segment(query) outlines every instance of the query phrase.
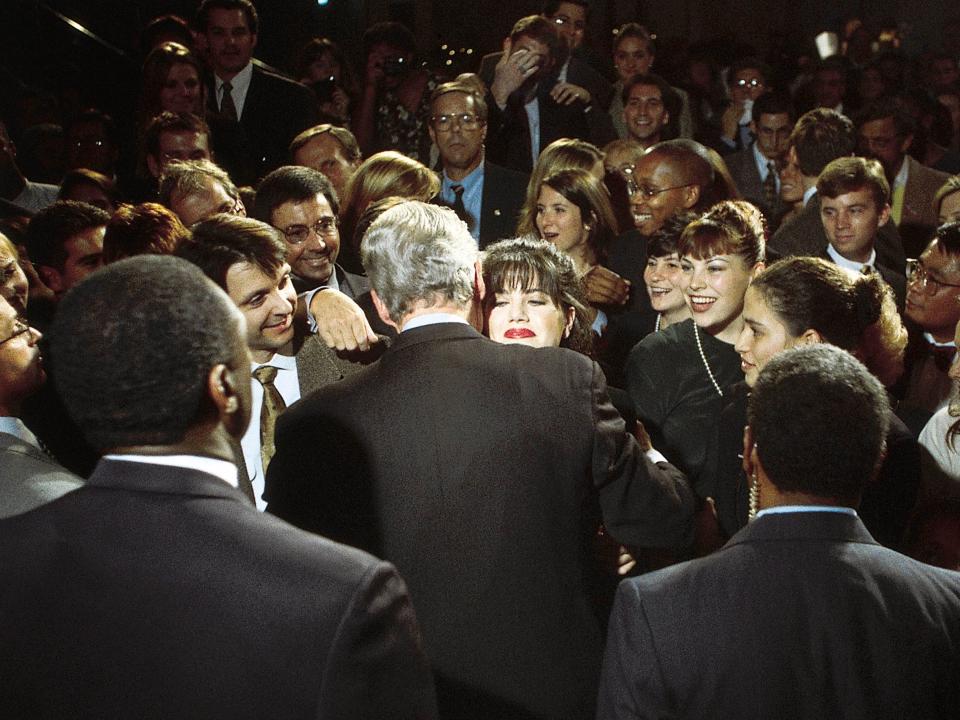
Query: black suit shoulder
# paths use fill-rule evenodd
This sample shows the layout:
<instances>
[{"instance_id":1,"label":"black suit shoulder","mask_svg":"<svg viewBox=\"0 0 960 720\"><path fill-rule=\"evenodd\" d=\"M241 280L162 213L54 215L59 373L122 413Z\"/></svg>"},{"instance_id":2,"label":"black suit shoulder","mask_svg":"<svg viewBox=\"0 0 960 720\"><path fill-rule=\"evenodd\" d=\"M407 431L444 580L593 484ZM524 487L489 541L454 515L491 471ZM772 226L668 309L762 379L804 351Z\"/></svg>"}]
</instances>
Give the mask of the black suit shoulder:
<instances>
[{"instance_id":1,"label":"black suit shoulder","mask_svg":"<svg viewBox=\"0 0 960 720\"><path fill-rule=\"evenodd\" d=\"M525 200L529 176L525 173L504 167L488 161L484 165L484 184L482 196L480 235L480 250L488 245L499 240L509 238L515 235L520 212Z\"/></svg>"}]
</instances>

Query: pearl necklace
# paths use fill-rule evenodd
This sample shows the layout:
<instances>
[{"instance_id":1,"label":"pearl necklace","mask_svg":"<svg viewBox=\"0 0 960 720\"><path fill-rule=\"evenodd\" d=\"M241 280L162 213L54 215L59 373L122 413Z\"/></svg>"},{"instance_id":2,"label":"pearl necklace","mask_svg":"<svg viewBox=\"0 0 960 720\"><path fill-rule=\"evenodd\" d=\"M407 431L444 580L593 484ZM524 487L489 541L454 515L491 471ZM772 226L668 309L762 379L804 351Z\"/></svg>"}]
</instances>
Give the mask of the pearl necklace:
<instances>
[{"instance_id":1,"label":"pearl necklace","mask_svg":"<svg viewBox=\"0 0 960 720\"><path fill-rule=\"evenodd\" d=\"M711 381L719 396L723 398L723 393L712 371L706 356L703 350L698 327L695 322L693 323L695 340L702 362Z\"/></svg>"},{"instance_id":2,"label":"pearl necklace","mask_svg":"<svg viewBox=\"0 0 960 720\"><path fill-rule=\"evenodd\" d=\"M658 312L655 325L655 332L659 332L661 328L661 320L662 314Z\"/></svg>"}]
</instances>

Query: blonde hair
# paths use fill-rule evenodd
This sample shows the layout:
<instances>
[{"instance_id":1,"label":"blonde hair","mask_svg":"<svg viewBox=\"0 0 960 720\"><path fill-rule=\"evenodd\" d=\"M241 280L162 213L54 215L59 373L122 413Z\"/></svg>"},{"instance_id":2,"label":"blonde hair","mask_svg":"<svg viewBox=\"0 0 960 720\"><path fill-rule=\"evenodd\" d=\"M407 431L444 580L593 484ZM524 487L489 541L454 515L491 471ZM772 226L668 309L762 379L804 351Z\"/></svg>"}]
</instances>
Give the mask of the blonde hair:
<instances>
[{"instance_id":1,"label":"blonde hair","mask_svg":"<svg viewBox=\"0 0 960 720\"><path fill-rule=\"evenodd\" d=\"M341 237L352 238L359 218L370 204L386 197L395 196L410 200L428 201L438 193L441 185L438 176L423 164L396 151L384 151L373 155L362 163L351 178L346 188L340 217L341 225Z\"/></svg>"}]
</instances>

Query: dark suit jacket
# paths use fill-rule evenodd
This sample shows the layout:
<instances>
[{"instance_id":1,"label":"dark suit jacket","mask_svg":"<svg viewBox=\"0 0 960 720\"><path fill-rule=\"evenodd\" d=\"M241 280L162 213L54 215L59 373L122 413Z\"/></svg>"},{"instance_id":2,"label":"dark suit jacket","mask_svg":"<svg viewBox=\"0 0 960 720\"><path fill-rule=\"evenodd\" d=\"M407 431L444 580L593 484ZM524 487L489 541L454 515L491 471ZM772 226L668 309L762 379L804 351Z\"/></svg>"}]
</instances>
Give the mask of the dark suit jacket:
<instances>
[{"instance_id":1,"label":"dark suit jacket","mask_svg":"<svg viewBox=\"0 0 960 720\"><path fill-rule=\"evenodd\" d=\"M927 167L908 155L904 161L908 166L908 176L904 191L902 211L898 228L909 257L918 257L925 248L938 224L938 215L933 206L933 199L939 189L951 175Z\"/></svg>"},{"instance_id":2,"label":"dark suit jacket","mask_svg":"<svg viewBox=\"0 0 960 720\"><path fill-rule=\"evenodd\" d=\"M601 370L583 356L571 351L496 344L466 325L446 323L403 332L378 363L309 397L280 417L276 453L267 476L268 510L301 526L371 551L395 563L408 581L424 633L425 647L436 674L442 715L459 718L591 718L602 643L600 624L588 601L593 565L589 547L602 513L611 536L639 546L681 544L689 540L692 495L682 476L667 464L653 465L641 452L608 399ZM306 453L322 439L329 451Z\"/></svg>"},{"instance_id":3,"label":"dark suit jacket","mask_svg":"<svg viewBox=\"0 0 960 720\"><path fill-rule=\"evenodd\" d=\"M903 314L905 305L906 291L906 286L907 282L904 274L891 269L880 263L879 250L877 250L877 258L874 266L876 270L893 291L896 301L898 311ZM814 256L833 262L825 246Z\"/></svg>"},{"instance_id":4,"label":"dark suit jacket","mask_svg":"<svg viewBox=\"0 0 960 720\"><path fill-rule=\"evenodd\" d=\"M762 211L768 223L773 221L781 211L781 204L778 196L772 206L768 206L764 201L763 186L754 156L754 144L751 145L735 153L728 155L723 158L731 174L742 197L755 205Z\"/></svg>"},{"instance_id":5,"label":"dark suit jacket","mask_svg":"<svg viewBox=\"0 0 960 720\"><path fill-rule=\"evenodd\" d=\"M488 162L484 162L484 174L481 201L479 248L484 249L489 245L499 240L515 237L520 211L524 205L529 175ZM445 206L451 206L438 195L432 202Z\"/></svg>"},{"instance_id":6,"label":"dark suit jacket","mask_svg":"<svg viewBox=\"0 0 960 720\"><path fill-rule=\"evenodd\" d=\"M299 531L250 507L238 492L216 477L195 470L102 460L86 486L26 515L0 521L0 647L0 701L5 717L267 718L433 718L434 697L413 610L403 582L391 566L357 551Z\"/></svg>"},{"instance_id":7,"label":"dark suit jacket","mask_svg":"<svg viewBox=\"0 0 960 720\"><path fill-rule=\"evenodd\" d=\"M569 61L567 73L567 82L583 87L591 94L592 103L604 111L608 109L612 99L614 90L610 82L601 75L585 60L579 57L573 56ZM502 51L486 55L482 58L478 73L488 88L494 80L496 66L503 55ZM548 84L551 90L556 81L556 76L549 80Z\"/></svg>"},{"instance_id":8,"label":"dark suit jacket","mask_svg":"<svg viewBox=\"0 0 960 720\"><path fill-rule=\"evenodd\" d=\"M49 502L83 485L83 481L55 462L34 446L13 435L0 432L0 519L26 512Z\"/></svg>"},{"instance_id":9,"label":"dark suit jacket","mask_svg":"<svg viewBox=\"0 0 960 720\"><path fill-rule=\"evenodd\" d=\"M289 142L302 131L321 122L319 111L314 94L304 85L267 71L255 65L239 122L233 123L223 119L218 110L214 78L207 77L208 113L217 118L215 144L218 164L225 168L237 185L253 185L268 172L287 163Z\"/></svg>"},{"instance_id":10,"label":"dark suit jacket","mask_svg":"<svg viewBox=\"0 0 960 720\"><path fill-rule=\"evenodd\" d=\"M820 215L820 201L816 192L800 213L777 230L769 241L768 248L773 259L799 255L819 256L828 243ZM896 227L891 220L880 227L876 241L877 263L885 267L894 269L906 267L906 256Z\"/></svg>"},{"instance_id":11,"label":"dark suit jacket","mask_svg":"<svg viewBox=\"0 0 960 720\"><path fill-rule=\"evenodd\" d=\"M744 528L716 554L621 583L611 619L599 701L598 720L617 718L861 718L888 719L956 717L960 695L960 574L921 564L876 544L857 517L827 513L764 516Z\"/></svg>"}]
</instances>

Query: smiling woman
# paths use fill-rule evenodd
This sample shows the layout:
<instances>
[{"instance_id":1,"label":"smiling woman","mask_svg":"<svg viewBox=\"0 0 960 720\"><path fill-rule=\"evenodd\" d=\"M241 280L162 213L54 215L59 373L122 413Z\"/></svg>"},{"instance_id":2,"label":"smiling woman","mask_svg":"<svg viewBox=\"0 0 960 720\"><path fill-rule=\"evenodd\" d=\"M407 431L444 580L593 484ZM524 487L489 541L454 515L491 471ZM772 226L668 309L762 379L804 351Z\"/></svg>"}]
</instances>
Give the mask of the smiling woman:
<instances>
[{"instance_id":1,"label":"smiling woman","mask_svg":"<svg viewBox=\"0 0 960 720\"><path fill-rule=\"evenodd\" d=\"M678 282L693 318L646 337L631 352L626 365L628 388L640 420L648 430L654 445L675 465L686 473L702 498L708 493L702 479L709 447L714 440L725 388L742 379L740 359L732 346L743 324L742 315L744 295L751 279L764 265L764 229L761 215L755 207L743 201L725 201L714 206L700 219L686 227L677 246L683 272Z\"/></svg>"}]
</instances>

